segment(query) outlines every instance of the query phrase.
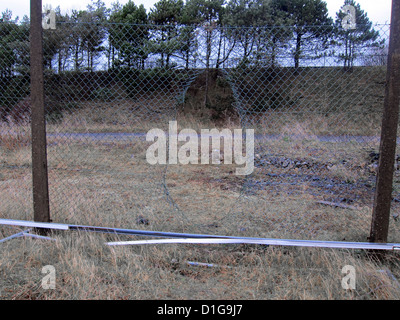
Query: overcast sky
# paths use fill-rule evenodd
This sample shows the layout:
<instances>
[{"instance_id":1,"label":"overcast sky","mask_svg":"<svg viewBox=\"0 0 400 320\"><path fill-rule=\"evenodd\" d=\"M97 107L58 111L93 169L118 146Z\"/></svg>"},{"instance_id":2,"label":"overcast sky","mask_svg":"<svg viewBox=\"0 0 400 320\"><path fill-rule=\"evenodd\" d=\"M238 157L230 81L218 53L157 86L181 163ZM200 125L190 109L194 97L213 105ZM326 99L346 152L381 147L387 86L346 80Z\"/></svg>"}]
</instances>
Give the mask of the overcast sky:
<instances>
[{"instance_id":1,"label":"overcast sky","mask_svg":"<svg viewBox=\"0 0 400 320\"><path fill-rule=\"evenodd\" d=\"M363 10L367 12L368 16L373 23L383 23L390 22L392 0L359 0L358 2ZM13 17L19 16L20 19L25 15L29 16L30 0L0 0L0 12L6 11L4 10L8 8L13 12ZM63 13L69 12L73 9L84 10L91 1L89 0L42 0L43 5L48 4L54 8L59 5ZM335 18L337 12L344 3L344 0L326 0L331 17ZM158 2L158 0L133 0L136 5L144 4L147 10L153 7L154 3ZM108 7L116 0L103 0ZM125 4L129 0L119 0L120 4Z\"/></svg>"}]
</instances>

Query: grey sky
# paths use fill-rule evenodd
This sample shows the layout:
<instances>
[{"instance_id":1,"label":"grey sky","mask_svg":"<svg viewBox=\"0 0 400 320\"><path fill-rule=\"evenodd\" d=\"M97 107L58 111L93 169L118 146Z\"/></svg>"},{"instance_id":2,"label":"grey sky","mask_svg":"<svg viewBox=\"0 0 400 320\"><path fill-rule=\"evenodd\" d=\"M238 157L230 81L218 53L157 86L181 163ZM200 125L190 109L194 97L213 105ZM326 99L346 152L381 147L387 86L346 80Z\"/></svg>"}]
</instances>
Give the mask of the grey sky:
<instances>
[{"instance_id":1,"label":"grey sky","mask_svg":"<svg viewBox=\"0 0 400 320\"><path fill-rule=\"evenodd\" d=\"M367 12L368 16L373 23L381 23L390 22L391 8L391 4L392 0L359 0L358 2L363 10ZM25 15L29 15L29 0L0 0L0 12L3 12L7 8L13 12L13 17L19 16L21 18ZM92 1L88 0L42 0L43 5L48 4L55 8L60 5L62 12L69 12L73 9L83 10ZM344 3L344 0L326 0L331 17L335 18L336 13ZM159 0L134 0L135 4L144 4L144 5L148 11ZM116 0L103 0L109 8L109 5ZM120 4L125 4L129 0L119 0Z\"/></svg>"}]
</instances>

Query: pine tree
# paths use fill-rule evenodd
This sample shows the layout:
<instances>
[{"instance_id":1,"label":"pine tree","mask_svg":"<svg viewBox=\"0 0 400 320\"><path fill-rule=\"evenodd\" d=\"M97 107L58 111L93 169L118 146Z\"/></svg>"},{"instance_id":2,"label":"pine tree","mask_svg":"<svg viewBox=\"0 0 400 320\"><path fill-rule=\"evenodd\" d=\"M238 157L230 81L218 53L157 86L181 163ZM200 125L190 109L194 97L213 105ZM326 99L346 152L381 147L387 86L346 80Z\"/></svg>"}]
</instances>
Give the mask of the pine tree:
<instances>
[{"instance_id":1,"label":"pine tree","mask_svg":"<svg viewBox=\"0 0 400 320\"><path fill-rule=\"evenodd\" d=\"M327 42L333 22L331 18L329 17L326 2L321 0L273 0L274 5L280 10L286 13L286 17L293 28L294 38L295 42L293 54L295 68L300 67L300 60L303 54L304 46L309 44L316 40L324 43Z\"/></svg>"},{"instance_id":2,"label":"pine tree","mask_svg":"<svg viewBox=\"0 0 400 320\"><path fill-rule=\"evenodd\" d=\"M17 57L12 44L16 40L15 36L18 32L19 28L17 24L17 20L12 20L12 10L7 9L1 14L0 23L0 77L10 77L17 62Z\"/></svg>"},{"instance_id":3,"label":"pine tree","mask_svg":"<svg viewBox=\"0 0 400 320\"><path fill-rule=\"evenodd\" d=\"M205 55L204 59L206 71L211 67L211 60L213 52L213 42L217 40L220 44L222 35L218 28L223 20L225 9L224 5L226 0L188 0L186 3L186 15L191 17L191 23L194 24L201 25L204 27L205 35Z\"/></svg>"},{"instance_id":4,"label":"pine tree","mask_svg":"<svg viewBox=\"0 0 400 320\"><path fill-rule=\"evenodd\" d=\"M110 35L110 40L112 44L119 52L120 57L118 63L116 61L115 64L144 69L144 62L149 53L145 46L148 44L149 33L147 12L143 5L137 6L135 4L132 0L129 0L123 7L116 11L114 11L110 17L110 20L113 24L109 31Z\"/></svg>"},{"instance_id":5,"label":"pine tree","mask_svg":"<svg viewBox=\"0 0 400 320\"><path fill-rule=\"evenodd\" d=\"M354 29L350 28L343 28L342 24L343 20L349 13L341 10L336 14L335 28L336 38L336 44L339 46L344 48L344 52L339 55L340 61L343 61L344 69L349 71L353 68L355 60L359 57L366 48L382 48L384 45L384 40L379 40L379 32L375 30L365 11L361 9L360 5L353 0L345 0L344 6L349 5L355 7L355 21L356 25Z\"/></svg>"},{"instance_id":6,"label":"pine tree","mask_svg":"<svg viewBox=\"0 0 400 320\"><path fill-rule=\"evenodd\" d=\"M150 22L158 26L154 32L152 44L152 52L155 53L159 52L161 55L161 66L169 68L170 64L170 59L174 52L178 51L180 47L178 36L179 36L179 29L178 22L180 21L184 4L183 0L161 0L154 5L154 9L151 9L149 16Z\"/></svg>"}]
</instances>

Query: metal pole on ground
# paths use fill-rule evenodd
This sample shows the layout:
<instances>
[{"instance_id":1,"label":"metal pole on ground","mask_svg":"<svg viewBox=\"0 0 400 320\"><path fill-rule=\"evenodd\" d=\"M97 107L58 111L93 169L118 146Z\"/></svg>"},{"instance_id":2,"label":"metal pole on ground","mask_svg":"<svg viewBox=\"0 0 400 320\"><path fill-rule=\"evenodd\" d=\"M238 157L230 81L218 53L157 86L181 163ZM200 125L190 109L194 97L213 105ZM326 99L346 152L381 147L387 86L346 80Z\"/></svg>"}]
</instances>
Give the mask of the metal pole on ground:
<instances>
[{"instance_id":1,"label":"metal pole on ground","mask_svg":"<svg viewBox=\"0 0 400 320\"><path fill-rule=\"evenodd\" d=\"M46 145L46 129L45 118L44 95L43 55L43 41L42 18L42 0L30 0L30 68L31 90L31 120L32 142L32 171L33 199L34 221L41 222L50 222L48 179L47 154ZM44 229L39 229L41 233L45 233Z\"/></svg>"},{"instance_id":2,"label":"metal pole on ground","mask_svg":"<svg viewBox=\"0 0 400 320\"><path fill-rule=\"evenodd\" d=\"M392 0L391 30L390 35L389 52L387 70L387 80L381 136L379 166L377 175L375 196L369 241L372 242L386 243L388 239L389 224L392 196L394 167L397 141L397 132L399 117L400 91L400 0Z\"/></svg>"}]
</instances>

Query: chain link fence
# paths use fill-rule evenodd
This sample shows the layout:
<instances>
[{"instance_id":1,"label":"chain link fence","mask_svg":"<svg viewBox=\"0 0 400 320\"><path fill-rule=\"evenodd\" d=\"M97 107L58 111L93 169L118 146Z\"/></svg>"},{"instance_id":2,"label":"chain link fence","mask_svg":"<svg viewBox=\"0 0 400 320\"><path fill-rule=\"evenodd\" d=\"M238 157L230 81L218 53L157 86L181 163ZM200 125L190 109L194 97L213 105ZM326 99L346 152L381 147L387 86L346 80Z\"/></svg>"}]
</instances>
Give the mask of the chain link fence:
<instances>
[{"instance_id":1,"label":"chain link fence","mask_svg":"<svg viewBox=\"0 0 400 320\"><path fill-rule=\"evenodd\" d=\"M169 26L116 23L74 23L57 20L56 29L44 30L45 99L51 219L62 223L198 233L304 239L365 241L369 233L379 152L379 137L385 90L389 25L360 26L346 32L340 26L221 27L211 24L196 26ZM29 25L0 22L0 218L32 220L29 64ZM148 151L156 140L148 139L147 132L158 128L168 136L176 122L178 134L184 128L200 133L202 129L230 129L253 129L255 137L254 169L251 175L237 176L234 171L242 165L223 163L229 148L223 139L217 148L211 145L206 156L218 156L222 164L175 164L170 162L154 165L148 162ZM393 205L393 218L390 225L389 241L399 241L397 214L399 198L398 173L396 169ZM178 141L177 152L188 155L184 146L187 137ZM171 146L171 139L165 139L166 148ZM167 161L174 157L169 152Z\"/></svg>"}]
</instances>

